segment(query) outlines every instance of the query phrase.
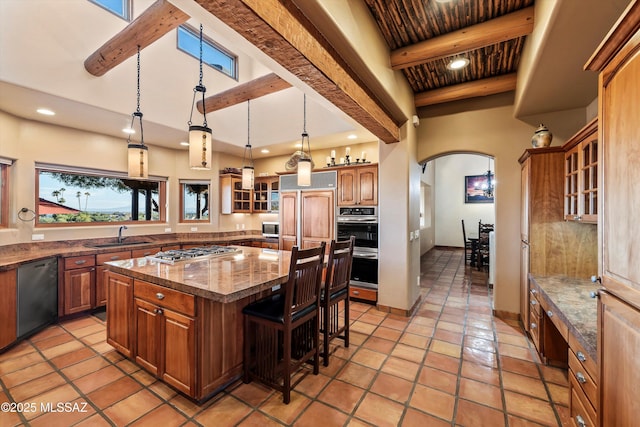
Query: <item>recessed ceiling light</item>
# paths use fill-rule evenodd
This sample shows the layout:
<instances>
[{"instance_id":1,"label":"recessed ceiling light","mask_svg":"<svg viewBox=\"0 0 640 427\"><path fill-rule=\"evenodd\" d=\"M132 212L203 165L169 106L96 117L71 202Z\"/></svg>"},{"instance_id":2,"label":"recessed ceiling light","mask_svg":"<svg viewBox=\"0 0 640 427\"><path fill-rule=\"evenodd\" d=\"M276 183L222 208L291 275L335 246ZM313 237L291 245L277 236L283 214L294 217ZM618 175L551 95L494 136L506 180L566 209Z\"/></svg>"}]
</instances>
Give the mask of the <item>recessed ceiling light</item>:
<instances>
[{"instance_id":1,"label":"recessed ceiling light","mask_svg":"<svg viewBox=\"0 0 640 427\"><path fill-rule=\"evenodd\" d=\"M181 146L189 146L189 142L183 141L179 143Z\"/></svg>"},{"instance_id":2,"label":"recessed ceiling light","mask_svg":"<svg viewBox=\"0 0 640 427\"><path fill-rule=\"evenodd\" d=\"M463 57L459 57L452 59L446 67L452 70L456 70L461 69L465 67L469 64L469 60L467 58Z\"/></svg>"},{"instance_id":3,"label":"recessed ceiling light","mask_svg":"<svg viewBox=\"0 0 640 427\"><path fill-rule=\"evenodd\" d=\"M135 134L135 130L131 128L123 128L122 131L127 134Z\"/></svg>"},{"instance_id":4,"label":"recessed ceiling light","mask_svg":"<svg viewBox=\"0 0 640 427\"><path fill-rule=\"evenodd\" d=\"M297 148L302 148L302 143L296 143L295 146Z\"/></svg>"},{"instance_id":5,"label":"recessed ceiling light","mask_svg":"<svg viewBox=\"0 0 640 427\"><path fill-rule=\"evenodd\" d=\"M264 154L271 152L267 149L261 149L261 153L266 153Z\"/></svg>"},{"instance_id":6,"label":"recessed ceiling light","mask_svg":"<svg viewBox=\"0 0 640 427\"><path fill-rule=\"evenodd\" d=\"M357 135L353 134L349 134L347 138L351 140L356 139L357 139Z\"/></svg>"},{"instance_id":7,"label":"recessed ceiling light","mask_svg":"<svg viewBox=\"0 0 640 427\"><path fill-rule=\"evenodd\" d=\"M37 111L38 113L44 115L51 116L55 115L55 112L51 110L44 108L41 108L37 109Z\"/></svg>"}]
</instances>

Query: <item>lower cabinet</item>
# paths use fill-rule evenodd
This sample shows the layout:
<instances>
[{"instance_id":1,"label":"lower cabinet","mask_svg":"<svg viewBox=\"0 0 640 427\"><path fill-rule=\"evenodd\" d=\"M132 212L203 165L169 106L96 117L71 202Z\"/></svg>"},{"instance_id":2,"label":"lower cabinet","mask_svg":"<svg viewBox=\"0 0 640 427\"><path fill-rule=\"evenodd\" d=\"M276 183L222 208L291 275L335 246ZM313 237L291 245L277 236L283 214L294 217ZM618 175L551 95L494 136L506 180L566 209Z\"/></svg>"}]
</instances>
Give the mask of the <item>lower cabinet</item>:
<instances>
[{"instance_id":1,"label":"lower cabinet","mask_svg":"<svg viewBox=\"0 0 640 427\"><path fill-rule=\"evenodd\" d=\"M118 251L120 252L115 252L100 254L96 255L96 264L95 291L95 300L94 307L101 307L106 305L107 298L107 294L105 276L108 266L104 264L107 262L131 258L131 251Z\"/></svg>"},{"instance_id":2,"label":"lower cabinet","mask_svg":"<svg viewBox=\"0 0 640 427\"><path fill-rule=\"evenodd\" d=\"M68 315L84 311L89 310L94 306L95 279L96 275L95 262L95 255L64 258L63 269L64 267L64 276L62 297L63 305L63 315Z\"/></svg>"},{"instance_id":3,"label":"lower cabinet","mask_svg":"<svg viewBox=\"0 0 640 427\"><path fill-rule=\"evenodd\" d=\"M107 306L106 317L107 343L111 345L119 352L127 357L131 357L133 353L133 289L133 279L123 275L107 271L105 274L105 279L107 290Z\"/></svg>"},{"instance_id":4,"label":"lower cabinet","mask_svg":"<svg viewBox=\"0 0 640 427\"><path fill-rule=\"evenodd\" d=\"M0 350L16 341L17 337L17 270L13 269L0 272Z\"/></svg>"},{"instance_id":5,"label":"lower cabinet","mask_svg":"<svg viewBox=\"0 0 640 427\"><path fill-rule=\"evenodd\" d=\"M592 426L597 426L597 411L598 397L597 368L595 360L592 359L573 335L569 335L569 368L568 372L570 387L570 405L571 417L577 427Z\"/></svg>"}]
</instances>

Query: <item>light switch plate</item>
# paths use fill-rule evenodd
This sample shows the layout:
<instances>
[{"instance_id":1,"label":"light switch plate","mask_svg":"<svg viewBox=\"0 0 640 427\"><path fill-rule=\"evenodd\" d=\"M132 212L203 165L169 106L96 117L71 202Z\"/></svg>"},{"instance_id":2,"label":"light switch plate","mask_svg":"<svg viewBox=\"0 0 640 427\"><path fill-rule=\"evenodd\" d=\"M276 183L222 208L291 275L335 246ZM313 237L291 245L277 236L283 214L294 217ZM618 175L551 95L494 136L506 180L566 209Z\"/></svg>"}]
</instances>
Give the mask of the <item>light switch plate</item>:
<instances>
[{"instance_id":1,"label":"light switch plate","mask_svg":"<svg viewBox=\"0 0 640 427\"><path fill-rule=\"evenodd\" d=\"M170 228L165 228L164 231L168 233L169 233L173 230Z\"/></svg>"},{"instance_id":2,"label":"light switch plate","mask_svg":"<svg viewBox=\"0 0 640 427\"><path fill-rule=\"evenodd\" d=\"M198 227L191 227L190 230L192 232L196 232L198 231Z\"/></svg>"},{"instance_id":3,"label":"light switch plate","mask_svg":"<svg viewBox=\"0 0 640 427\"><path fill-rule=\"evenodd\" d=\"M410 236L409 234L410 241L413 241L414 237L414 232L412 231L410 231Z\"/></svg>"},{"instance_id":4,"label":"light switch plate","mask_svg":"<svg viewBox=\"0 0 640 427\"><path fill-rule=\"evenodd\" d=\"M44 240L44 234L32 234L32 241Z\"/></svg>"}]
</instances>

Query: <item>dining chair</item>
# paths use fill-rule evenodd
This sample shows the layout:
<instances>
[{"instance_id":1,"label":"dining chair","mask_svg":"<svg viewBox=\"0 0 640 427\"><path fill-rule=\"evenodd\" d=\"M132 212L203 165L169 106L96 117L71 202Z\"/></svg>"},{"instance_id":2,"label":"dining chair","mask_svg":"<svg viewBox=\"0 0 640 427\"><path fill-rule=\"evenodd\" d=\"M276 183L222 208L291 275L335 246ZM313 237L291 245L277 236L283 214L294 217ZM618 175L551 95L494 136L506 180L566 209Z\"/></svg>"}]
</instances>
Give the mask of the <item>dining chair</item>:
<instances>
[{"instance_id":1,"label":"dining chair","mask_svg":"<svg viewBox=\"0 0 640 427\"><path fill-rule=\"evenodd\" d=\"M475 255L474 250L475 252L475 244L477 241L477 239L467 239L464 221L463 218L461 221L464 245L465 257L465 263L469 263L470 265L474 264Z\"/></svg>"},{"instance_id":2,"label":"dining chair","mask_svg":"<svg viewBox=\"0 0 640 427\"><path fill-rule=\"evenodd\" d=\"M349 288L352 264L355 236L351 236L349 240L338 241L332 240L330 245L328 262L325 277L324 287L322 287L320 308L321 314L321 331L323 338L323 360L324 366L329 366L329 344L335 337L344 340L344 346L349 348ZM340 317L340 310L344 313L342 323ZM340 309L340 301L344 302L343 310Z\"/></svg>"},{"instance_id":3,"label":"dining chair","mask_svg":"<svg viewBox=\"0 0 640 427\"><path fill-rule=\"evenodd\" d=\"M489 263L491 262L489 252L489 232L494 230L494 224L483 224L480 219L478 229L477 260L477 264L478 270L488 269Z\"/></svg>"},{"instance_id":4,"label":"dining chair","mask_svg":"<svg viewBox=\"0 0 640 427\"><path fill-rule=\"evenodd\" d=\"M301 375L292 385L292 377L304 363L313 360L313 375L319 374L319 315L320 293L326 243L322 242L320 246L308 249L300 249L296 246L292 247L288 279L284 287L284 291L252 303L243 308L244 320L244 366L243 381L247 383L255 379L283 393L283 400L286 405L290 402L290 391L307 375Z\"/></svg>"}]
</instances>

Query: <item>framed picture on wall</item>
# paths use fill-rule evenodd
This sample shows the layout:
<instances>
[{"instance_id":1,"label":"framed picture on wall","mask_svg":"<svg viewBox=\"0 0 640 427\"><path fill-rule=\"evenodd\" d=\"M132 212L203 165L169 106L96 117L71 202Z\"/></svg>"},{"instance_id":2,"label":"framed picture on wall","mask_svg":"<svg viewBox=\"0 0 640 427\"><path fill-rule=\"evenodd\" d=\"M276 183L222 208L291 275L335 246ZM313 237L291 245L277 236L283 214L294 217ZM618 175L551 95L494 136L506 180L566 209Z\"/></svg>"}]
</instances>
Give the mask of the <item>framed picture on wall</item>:
<instances>
[{"instance_id":1,"label":"framed picture on wall","mask_svg":"<svg viewBox=\"0 0 640 427\"><path fill-rule=\"evenodd\" d=\"M485 192L489 185L487 174L483 175L479 175L465 176L465 203L493 203L494 199L493 194L487 195Z\"/></svg>"}]
</instances>

